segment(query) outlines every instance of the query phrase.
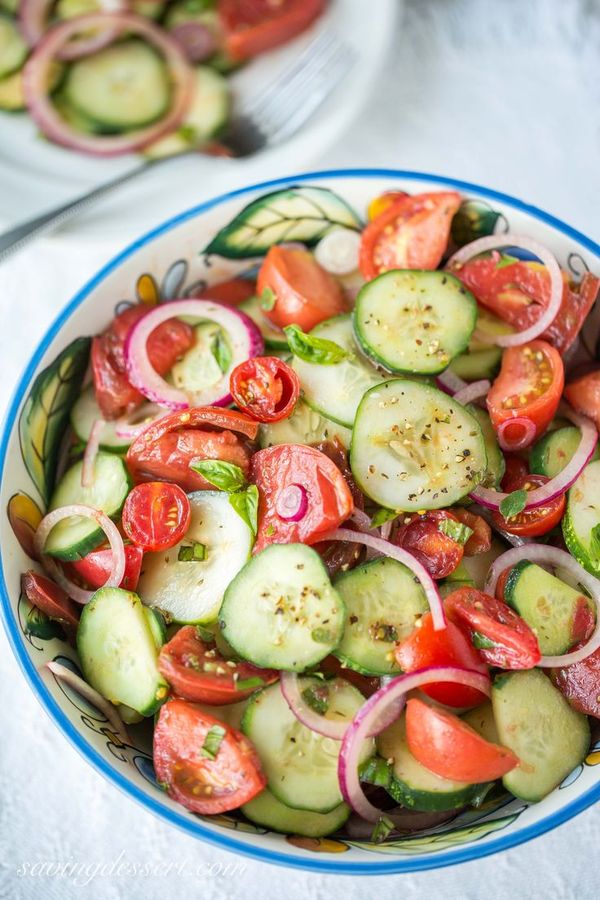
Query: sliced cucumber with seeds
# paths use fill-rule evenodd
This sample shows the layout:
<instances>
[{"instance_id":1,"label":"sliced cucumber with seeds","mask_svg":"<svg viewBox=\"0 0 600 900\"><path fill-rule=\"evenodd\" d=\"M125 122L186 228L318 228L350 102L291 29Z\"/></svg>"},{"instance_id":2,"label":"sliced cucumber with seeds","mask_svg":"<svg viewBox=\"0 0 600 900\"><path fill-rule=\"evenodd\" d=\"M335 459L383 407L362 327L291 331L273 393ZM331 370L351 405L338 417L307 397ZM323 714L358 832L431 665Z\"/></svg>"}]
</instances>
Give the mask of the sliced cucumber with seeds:
<instances>
[{"instance_id":1,"label":"sliced cucumber with seeds","mask_svg":"<svg viewBox=\"0 0 600 900\"><path fill-rule=\"evenodd\" d=\"M474 297L457 278L443 271L391 270L366 283L358 294L353 319L355 333L360 346L371 359L393 373L410 373L435 374L444 370L452 360L467 348L476 323L477 305Z\"/></svg>"},{"instance_id":2,"label":"sliced cucumber with seeds","mask_svg":"<svg viewBox=\"0 0 600 900\"><path fill-rule=\"evenodd\" d=\"M562 522L562 528L565 541L571 553L585 569L596 576L600 576L600 460L588 464L568 492L566 512Z\"/></svg>"},{"instance_id":3,"label":"sliced cucumber with seeds","mask_svg":"<svg viewBox=\"0 0 600 900\"><path fill-rule=\"evenodd\" d=\"M6 77L21 68L28 54L28 47L22 36L17 24L16 20L0 12L0 78Z\"/></svg>"},{"instance_id":4,"label":"sliced cucumber with seeds","mask_svg":"<svg viewBox=\"0 0 600 900\"><path fill-rule=\"evenodd\" d=\"M280 444L297 444L314 445L327 441L338 441L346 449L350 447L351 435L350 430L327 419L309 407L307 403L300 397L291 416L273 424L260 426L259 441L262 448Z\"/></svg>"},{"instance_id":5,"label":"sliced cucumber with seeds","mask_svg":"<svg viewBox=\"0 0 600 900\"><path fill-rule=\"evenodd\" d=\"M482 737L490 743L501 744L495 720L493 707L491 701L486 701L485 703L467 712L462 719Z\"/></svg>"},{"instance_id":6,"label":"sliced cucumber with seeds","mask_svg":"<svg viewBox=\"0 0 600 900\"><path fill-rule=\"evenodd\" d=\"M334 654L347 666L366 675L387 675L399 672L393 653L395 644L409 635L414 629L415 623L429 608L423 589L408 569L396 560L389 558L379 558L363 564L336 578L335 587L346 605L347 617L342 639Z\"/></svg>"},{"instance_id":7,"label":"sliced cucumber with seeds","mask_svg":"<svg viewBox=\"0 0 600 900\"><path fill-rule=\"evenodd\" d=\"M373 366L359 351L354 338L351 315L337 316L319 324L311 332L312 336L331 341L340 346L350 354L349 358L335 364L325 366L307 362L295 357L292 365L300 378L304 398L311 407L329 419L343 426L352 427L358 406L366 390L384 381L386 377L377 371Z\"/></svg>"},{"instance_id":8,"label":"sliced cucumber with seeds","mask_svg":"<svg viewBox=\"0 0 600 900\"><path fill-rule=\"evenodd\" d=\"M512 750L520 760L520 764L503 778L504 787L517 797L530 802L540 801L562 782L584 759L590 744L590 730L587 717L573 710L567 701L540 670L505 673L496 678L492 688L492 702L500 743Z\"/></svg>"},{"instance_id":9,"label":"sliced cucumber with seeds","mask_svg":"<svg viewBox=\"0 0 600 900\"><path fill-rule=\"evenodd\" d=\"M242 730L253 743L260 757L270 790L279 801L295 809L329 814L342 802L338 776L338 764L341 742L321 735L303 725L290 710L278 684L274 684L252 695L242 721ZM337 679L329 689L327 710L324 715L328 719L350 723L364 702L364 697L358 690L347 682ZM313 677L300 678L300 688L302 692L315 686L321 691L328 683ZM373 740L368 738L363 744L360 761L366 760L373 752Z\"/></svg>"},{"instance_id":10,"label":"sliced cucumber with seeds","mask_svg":"<svg viewBox=\"0 0 600 900\"><path fill-rule=\"evenodd\" d=\"M99 452L94 461L94 479L88 487L82 487L83 461L78 462L68 469L55 490L50 502L49 511L72 504L82 504L103 511L109 518L117 518L131 487L130 477L124 462L114 454ZM51 531L45 544L45 553L66 561L71 561L81 559L106 540L105 533L93 519L76 516L61 520Z\"/></svg>"},{"instance_id":11,"label":"sliced cucumber with seeds","mask_svg":"<svg viewBox=\"0 0 600 900\"><path fill-rule=\"evenodd\" d=\"M544 475L552 479L561 472L570 461L578 449L581 439L581 432L577 427L568 425L551 431L535 444L530 453L529 464L531 473ZM599 457L599 452L597 447L590 461L596 461Z\"/></svg>"},{"instance_id":12,"label":"sliced cucumber with seeds","mask_svg":"<svg viewBox=\"0 0 600 900\"><path fill-rule=\"evenodd\" d=\"M390 509L408 511L446 507L458 501L472 490L484 478L487 468L487 457L481 426L466 408L434 387L407 379L394 379L370 389L364 396L358 409L353 430L350 457L352 472L361 490L376 503Z\"/></svg>"},{"instance_id":13,"label":"sliced cucumber with seeds","mask_svg":"<svg viewBox=\"0 0 600 900\"><path fill-rule=\"evenodd\" d=\"M578 639L577 622L583 607L588 607L593 612L593 607L589 599L536 564L522 559L510 571L504 587L504 597L507 603L515 609L536 633L542 655L559 655L567 652Z\"/></svg>"},{"instance_id":14,"label":"sliced cucumber with seeds","mask_svg":"<svg viewBox=\"0 0 600 900\"><path fill-rule=\"evenodd\" d=\"M485 445L487 460L487 466L486 473L482 481L488 487L498 487L505 473L506 464L504 456L499 446L488 412L475 404L468 404L466 408L477 421L481 429Z\"/></svg>"},{"instance_id":15,"label":"sliced cucumber with seeds","mask_svg":"<svg viewBox=\"0 0 600 900\"><path fill-rule=\"evenodd\" d=\"M451 371L468 382L486 378L491 379L498 373L502 357L502 348L479 339L478 331L485 335L490 335L491 341L498 335L509 334L515 331L512 327L484 308L479 305L477 313L476 331L471 338L468 348L453 360L449 367Z\"/></svg>"},{"instance_id":16,"label":"sliced cucumber with seeds","mask_svg":"<svg viewBox=\"0 0 600 900\"><path fill-rule=\"evenodd\" d=\"M96 401L94 388L91 384L80 395L71 410L70 417L71 425L78 439L84 442L88 442L94 422L103 417L99 407ZM100 444L101 448L108 451L125 451L129 446L132 440L117 436L114 422L106 421L102 430Z\"/></svg>"},{"instance_id":17,"label":"sliced cucumber with seeds","mask_svg":"<svg viewBox=\"0 0 600 900\"><path fill-rule=\"evenodd\" d=\"M325 813L295 809L281 802L269 789L265 789L248 803L242 806L241 810L250 821L268 828L273 831L284 833L316 838L331 834L339 829L349 817L350 809L345 803L341 803L329 812Z\"/></svg>"},{"instance_id":18,"label":"sliced cucumber with seeds","mask_svg":"<svg viewBox=\"0 0 600 900\"><path fill-rule=\"evenodd\" d=\"M100 694L113 703L124 704L144 716L152 715L166 698L169 688L157 669L158 649L153 631L142 602L135 593L116 588L101 588L83 609L77 633L77 647L84 677Z\"/></svg>"},{"instance_id":19,"label":"sliced cucumber with seeds","mask_svg":"<svg viewBox=\"0 0 600 900\"><path fill-rule=\"evenodd\" d=\"M250 529L229 503L229 496L226 492L199 491L188 495L191 507L191 522L184 539L176 546L166 551L145 554L138 589L144 603L161 611L169 620L181 623L199 623L214 622L217 618L226 587L248 560L254 538ZM206 549L205 560L178 561L179 549L193 542L203 544Z\"/></svg>"},{"instance_id":20,"label":"sliced cucumber with seeds","mask_svg":"<svg viewBox=\"0 0 600 900\"><path fill-rule=\"evenodd\" d=\"M264 311L259 297L255 296L243 301L238 308L252 319L259 329L267 347L282 350L288 350L288 344L285 333L270 322L264 314Z\"/></svg>"},{"instance_id":21,"label":"sliced cucumber with seeds","mask_svg":"<svg viewBox=\"0 0 600 900\"><path fill-rule=\"evenodd\" d=\"M338 645L343 632L345 612L344 605L338 593L332 586L320 556L315 550L302 544L270 545L252 558L236 576L226 590L218 622L224 637L239 655L258 666L300 672L319 662Z\"/></svg>"}]
</instances>

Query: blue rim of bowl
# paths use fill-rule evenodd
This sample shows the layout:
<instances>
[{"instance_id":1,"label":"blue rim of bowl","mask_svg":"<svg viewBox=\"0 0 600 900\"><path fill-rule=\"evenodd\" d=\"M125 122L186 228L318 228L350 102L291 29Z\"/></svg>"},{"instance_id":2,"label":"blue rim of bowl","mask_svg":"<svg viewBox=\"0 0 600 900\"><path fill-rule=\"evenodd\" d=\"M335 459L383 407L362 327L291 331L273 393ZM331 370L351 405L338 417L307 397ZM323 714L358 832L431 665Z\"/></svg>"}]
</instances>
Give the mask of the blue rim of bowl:
<instances>
[{"instance_id":1,"label":"blue rim of bowl","mask_svg":"<svg viewBox=\"0 0 600 900\"><path fill-rule=\"evenodd\" d=\"M2 559L0 555L0 594L2 618L9 642L25 676L41 704L75 748L102 774L118 788L167 822L220 848L268 863L333 874L375 875L435 869L483 857L524 843L564 823L600 799L600 783L554 813L526 827L480 845L476 841L463 848L417 857L399 857L393 860L366 862L348 862L320 858L319 854L296 856L251 845L206 828L201 821L165 807L108 764L102 755L84 739L52 696L27 652L18 630L18 624L11 608ZM24 396L41 360L63 325L102 280L139 249L170 230L227 201L257 192L311 181L350 178L385 178L426 182L459 190L479 198L498 201L530 215L576 241L600 258L600 245L554 216L509 195L468 182L425 173L388 169L348 169L314 172L262 182L215 197L186 211L148 232L111 260L76 294L54 321L40 342L17 384L4 421L0 446L0 484L5 465L9 440Z\"/></svg>"}]
</instances>

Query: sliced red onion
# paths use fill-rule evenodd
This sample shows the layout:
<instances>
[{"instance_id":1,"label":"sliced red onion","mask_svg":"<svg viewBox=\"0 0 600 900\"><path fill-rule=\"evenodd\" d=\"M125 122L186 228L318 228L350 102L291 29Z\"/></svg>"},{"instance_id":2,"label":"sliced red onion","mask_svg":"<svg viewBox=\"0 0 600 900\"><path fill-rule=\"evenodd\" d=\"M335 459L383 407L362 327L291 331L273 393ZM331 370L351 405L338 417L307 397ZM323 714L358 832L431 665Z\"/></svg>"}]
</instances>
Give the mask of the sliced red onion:
<instances>
[{"instance_id":1,"label":"sliced red onion","mask_svg":"<svg viewBox=\"0 0 600 900\"><path fill-rule=\"evenodd\" d=\"M276 512L283 520L297 522L303 518L308 508L307 490L299 484L290 484L279 493L276 504Z\"/></svg>"},{"instance_id":2,"label":"sliced red onion","mask_svg":"<svg viewBox=\"0 0 600 900\"><path fill-rule=\"evenodd\" d=\"M350 274L358 269L361 238L360 233L351 229L340 228L330 232L321 239L315 248L314 253L315 258L321 267L331 274L339 276Z\"/></svg>"},{"instance_id":3,"label":"sliced red onion","mask_svg":"<svg viewBox=\"0 0 600 900\"><path fill-rule=\"evenodd\" d=\"M454 395L454 399L461 404L466 405L473 402L482 396L486 395L492 385L488 379L483 379L470 384L458 391Z\"/></svg>"},{"instance_id":4,"label":"sliced red onion","mask_svg":"<svg viewBox=\"0 0 600 900\"><path fill-rule=\"evenodd\" d=\"M93 155L109 157L141 149L179 126L187 112L193 95L194 75L179 45L161 28L143 17L128 13L95 13L69 19L48 30L39 41L23 70L23 89L30 114L45 136L63 146ZM124 31L140 36L163 54L172 85L172 102L164 117L151 125L122 135L89 135L76 131L61 117L48 96L49 71L53 61L74 35L98 29L120 34Z\"/></svg>"},{"instance_id":5,"label":"sliced red onion","mask_svg":"<svg viewBox=\"0 0 600 900\"><path fill-rule=\"evenodd\" d=\"M536 434L536 427L533 421L529 418L525 416L516 416L512 418L504 421L497 427L497 437L498 443L502 450L506 452L512 452L522 450L529 446L534 441ZM516 429L517 435L514 434Z\"/></svg>"},{"instance_id":6,"label":"sliced red onion","mask_svg":"<svg viewBox=\"0 0 600 900\"><path fill-rule=\"evenodd\" d=\"M180 22L168 31L181 47L190 62L196 64L204 61L214 54L217 48L217 43L214 34L208 27L197 21Z\"/></svg>"},{"instance_id":7,"label":"sliced red onion","mask_svg":"<svg viewBox=\"0 0 600 900\"><path fill-rule=\"evenodd\" d=\"M81 604L86 604L95 592L82 589L68 578L53 558L44 553L44 548L48 537L53 528L64 519L72 517L84 517L94 519L106 534L113 556L111 569L108 578L103 587L118 587L123 579L125 571L125 554L123 540L116 525L103 512L92 507L81 504L74 504L58 508L45 515L38 526L34 538L34 547L36 555L46 570L59 585L66 591L73 600Z\"/></svg>"},{"instance_id":8,"label":"sliced red onion","mask_svg":"<svg viewBox=\"0 0 600 900\"><path fill-rule=\"evenodd\" d=\"M53 4L52 0L21 0L19 7L19 22L21 34L30 47L35 47L48 29L48 19L49 9ZM88 37L83 36L72 40L57 53L57 58L63 61L71 61L96 52L113 42L119 33L119 29L101 29L98 33ZM126 12L128 5L127 0L98 0L101 11L109 13L117 13Z\"/></svg>"},{"instance_id":9,"label":"sliced red onion","mask_svg":"<svg viewBox=\"0 0 600 900\"><path fill-rule=\"evenodd\" d=\"M379 552L383 555L397 560L407 567L421 583L427 599L432 616L434 630L443 630L446 626L446 619L442 602L437 586L425 568L412 554L388 541L370 534L356 532L345 528L338 528L322 536L320 540L336 540L363 544Z\"/></svg>"},{"instance_id":10,"label":"sliced red onion","mask_svg":"<svg viewBox=\"0 0 600 900\"><path fill-rule=\"evenodd\" d=\"M387 522L383 523L380 529L381 538L387 541L389 540L393 525L393 520L388 520Z\"/></svg>"},{"instance_id":11,"label":"sliced red onion","mask_svg":"<svg viewBox=\"0 0 600 900\"><path fill-rule=\"evenodd\" d=\"M396 719L404 705L406 694L413 689L435 682L448 682L465 685L477 689L489 697L490 689L490 680L486 675L450 666L431 667L395 678L369 698L361 708L346 730L342 742L338 764L338 775L343 798L354 810L357 814L368 821L375 822L385 813L373 806L363 792L358 773L361 749L365 739L382 730L389 724L388 709L393 707Z\"/></svg>"},{"instance_id":12,"label":"sliced red onion","mask_svg":"<svg viewBox=\"0 0 600 900\"><path fill-rule=\"evenodd\" d=\"M146 402L139 407L132 413L128 416L121 417L115 421L114 426L116 435L121 438L133 440L147 427L155 421L165 415L164 408L155 403Z\"/></svg>"},{"instance_id":13,"label":"sliced red onion","mask_svg":"<svg viewBox=\"0 0 600 900\"><path fill-rule=\"evenodd\" d=\"M437 385L448 394L453 395L460 391L461 391L468 387L468 383L447 368L444 372L439 373L436 377Z\"/></svg>"},{"instance_id":14,"label":"sliced red onion","mask_svg":"<svg viewBox=\"0 0 600 900\"><path fill-rule=\"evenodd\" d=\"M129 380L145 397L163 407L174 409L185 409L191 405L204 406L212 405L225 406L232 402L229 386L229 378L234 368L242 362L263 352L264 346L262 335L253 321L243 312L212 300L190 299L177 299L156 306L133 326L126 339L124 352ZM231 363L217 383L191 397L184 392L167 383L151 365L147 350L147 339L157 326L174 317L187 317L214 322L227 332L231 349Z\"/></svg>"},{"instance_id":15,"label":"sliced red onion","mask_svg":"<svg viewBox=\"0 0 600 900\"><path fill-rule=\"evenodd\" d=\"M93 688L83 679L67 667L54 661L49 661L44 665L54 674L56 678L69 686L100 711L112 726L115 732L125 744L130 742L125 726L113 704Z\"/></svg>"},{"instance_id":16,"label":"sliced red onion","mask_svg":"<svg viewBox=\"0 0 600 900\"><path fill-rule=\"evenodd\" d=\"M377 529L372 526L370 517L362 510L356 507L355 506L349 520L363 533L370 533L376 536L377 534Z\"/></svg>"},{"instance_id":17,"label":"sliced red onion","mask_svg":"<svg viewBox=\"0 0 600 900\"><path fill-rule=\"evenodd\" d=\"M81 481L82 487L88 487L94 482L94 470L95 462L99 449L102 433L106 423L103 419L99 418L93 423L87 443L83 458Z\"/></svg>"},{"instance_id":18,"label":"sliced red onion","mask_svg":"<svg viewBox=\"0 0 600 900\"><path fill-rule=\"evenodd\" d=\"M446 268L451 271L456 270L472 258L484 252L509 247L517 247L530 252L539 259L546 268L550 279L550 297L548 305L534 324L520 332L495 336L494 341L498 346L504 347L519 346L540 336L552 323L556 317L560 308L563 290L563 282L561 270L554 256L542 245L528 237L510 233L499 235L492 235L480 238L459 249L448 262Z\"/></svg>"}]
</instances>

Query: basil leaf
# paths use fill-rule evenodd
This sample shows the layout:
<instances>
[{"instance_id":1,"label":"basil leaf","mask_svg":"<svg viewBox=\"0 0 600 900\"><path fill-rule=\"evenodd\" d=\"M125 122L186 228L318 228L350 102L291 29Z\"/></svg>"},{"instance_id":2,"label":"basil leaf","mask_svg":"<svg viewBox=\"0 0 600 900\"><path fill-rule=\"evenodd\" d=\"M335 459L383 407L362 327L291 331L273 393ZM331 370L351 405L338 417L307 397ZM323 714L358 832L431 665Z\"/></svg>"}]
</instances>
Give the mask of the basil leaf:
<instances>
[{"instance_id":1,"label":"basil leaf","mask_svg":"<svg viewBox=\"0 0 600 900\"><path fill-rule=\"evenodd\" d=\"M296 325L289 325L283 329L287 337L289 347L293 355L306 362L321 365L331 365L336 364L350 357L349 353L333 341L320 338L305 333Z\"/></svg>"},{"instance_id":2,"label":"basil leaf","mask_svg":"<svg viewBox=\"0 0 600 900\"><path fill-rule=\"evenodd\" d=\"M449 518L443 520L438 526L438 530L443 534L449 537L456 542L462 545L466 544L469 538L473 533L473 529L462 523Z\"/></svg>"},{"instance_id":3,"label":"basil leaf","mask_svg":"<svg viewBox=\"0 0 600 900\"><path fill-rule=\"evenodd\" d=\"M392 774L392 769L390 764L387 760L375 755L371 757L359 766L359 777L362 782L376 786L386 788L390 785Z\"/></svg>"},{"instance_id":4,"label":"basil leaf","mask_svg":"<svg viewBox=\"0 0 600 900\"><path fill-rule=\"evenodd\" d=\"M220 332L217 332L212 342L211 351L219 367L223 373L227 372L231 364L232 358L232 353L228 343L224 337Z\"/></svg>"},{"instance_id":5,"label":"basil leaf","mask_svg":"<svg viewBox=\"0 0 600 900\"><path fill-rule=\"evenodd\" d=\"M374 843L382 843L394 829L394 824L391 819L384 815L382 815L377 822L372 833L371 838Z\"/></svg>"},{"instance_id":6,"label":"basil leaf","mask_svg":"<svg viewBox=\"0 0 600 900\"><path fill-rule=\"evenodd\" d=\"M230 494L229 501L230 504L250 528L254 536L256 536L257 530L258 508L258 490L256 485L250 485L243 491L239 491Z\"/></svg>"},{"instance_id":7,"label":"basil leaf","mask_svg":"<svg viewBox=\"0 0 600 900\"><path fill-rule=\"evenodd\" d=\"M500 512L505 519L509 519L517 515L525 508L527 501L527 490L521 489L512 492L501 501L499 508Z\"/></svg>"},{"instance_id":8,"label":"basil leaf","mask_svg":"<svg viewBox=\"0 0 600 900\"><path fill-rule=\"evenodd\" d=\"M201 749L201 756L215 760L219 750L227 729L220 725L213 725L207 733Z\"/></svg>"},{"instance_id":9,"label":"basil leaf","mask_svg":"<svg viewBox=\"0 0 600 900\"><path fill-rule=\"evenodd\" d=\"M475 648L480 650L485 649L491 649L496 647L497 645L495 642L486 636L479 632L474 631L471 635L471 639L472 643Z\"/></svg>"},{"instance_id":10,"label":"basil leaf","mask_svg":"<svg viewBox=\"0 0 600 900\"><path fill-rule=\"evenodd\" d=\"M242 469L234 464L214 459L196 459L190 462L190 468L202 476L212 485L222 490L232 492L239 491L243 489L246 484L246 479Z\"/></svg>"},{"instance_id":11,"label":"basil leaf","mask_svg":"<svg viewBox=\"0 0 600 900\"><path fill-rule=\"evenodd\" d=\"M329 690L326 684L311 685L302 691L302 697L311 709L320 715L325 715L329 706Z\"/></svg>"},{"instance_id":12,"label":"basil leaf","mask_svg":"<svg viewBox=\"0 0 600 900\"><path fill-rule=\"evenodd\" d=\"M207 550L206 545L195 541L189 545L181 545L178 552L178 561L205 561L207 554Z\"/></svg>"},{"instance_id":13,"label":"basil leaf","mask_svg":"<svg viewBox=\"0 0 600 900\"><path fill-rule=\"evenodd\" d=\"M211 644L215 642L215 637L214 633L200 625L195 625L196 631L199 638L202 642Z\"/></svg>"},{"instance_id":14,"label":"basil leaf","mask_svg":"<svg viewBox=\"0 0 600 900\"><path fill-rule=\"evenodd\" d=\"M273 309L275 305L277 298L275 293L270 287L265 287L262 292L260 299L260 305L263 310L269 311Z\"/></svg>"},{"instance_id":15,"label":"basil leaf","mask_svg":"<svg viewBox=\"0 0 600 900\"><path fill-rule=\"evenodd\" d=\"M373 516L371 520L372 527L378 527L386 523L386 522L395 520L400 515L396 511L381 507Z\"/></svg>"},{"instance_id":16,"label":"basil leaf","mask_svg":"<svg viewBox=\"0 0 600 900\"><path fill-rule=\"evenodd\" d=\"M235 683L236 689L242 691L257 688L263 687L265 685L265 681L261 677L255 676L250 678L238 680L237 679Z\"/></svg>"}]
</instances>

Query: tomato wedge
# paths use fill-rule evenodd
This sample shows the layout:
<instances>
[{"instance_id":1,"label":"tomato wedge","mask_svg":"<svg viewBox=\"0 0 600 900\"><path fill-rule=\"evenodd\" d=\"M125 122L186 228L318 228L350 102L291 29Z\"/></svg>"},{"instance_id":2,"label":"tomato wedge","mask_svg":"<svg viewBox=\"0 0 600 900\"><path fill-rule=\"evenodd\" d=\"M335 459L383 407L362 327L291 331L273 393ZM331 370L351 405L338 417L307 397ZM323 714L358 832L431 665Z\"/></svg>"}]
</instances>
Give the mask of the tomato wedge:
<instances>
[{"instance_id":1,"label":"tomato wedge","mask_svg":"<svg viewBox=\"0 0 600 900\"><path fill-rule=\"evenodd\" d=\"M565 495L560 495L543 506L523 510L518 514L507 519L497 510L492 513L493 520L497 527L512 534L525 537L536 537L546 534L559 524L563 516L566 502ZM531 491L550 481L546 476L526 474L519 479L514 479L511 485L511 491L522 490Z\"/></svg>"},{"instance_id":2,"label":"tomato wedge","mask_svg":"<svg viewBox=\"0 0 600 900\"><path fill-rule=\"evenodd\" d=\"M514 454L505 454L505 471L501 483L502 491L509 493L515 490L529 474L527 462L522 458Z\"/></svg>"},{"instance_id":3,"label":"tomato wedge","mask_svg":"<svg viewBox=\"0 0 600 900\"><path fill-rule=\"evenodd\" d=\"M436 269L441 261L448 244L452 219L461 204L461 196L453 191L402 196L370 222L363 231L360 250L360 269L365 279L369 280L390 269Z\"/></svg>"},{"instance_id":4,"label":"tomato wedge","mask_svg":"<svg viewBox=\"0 0 600 900\"><path fill-rule=\"evenodd\" d=\"M235 809L247 802L265 787L266 782L257 753L244 735L205 712L198 706L181 699L175 698L166 701L161 708L155 725L153 743L153 757L157 782L163 786L170 797L192 812L203 814L217 814Z\"/></svg>"},{"instance_id":5,"label":"tomato wedge","mask_svg":"<svg viewBox=\"0 0 600 900\"><path fill-rule=\"evenodd\" d=\"M576 411L586 416L591 419L600 431L600 370L596 370L576 379L567 385L564 392L566 398Z\"/></svg>"},{"instance_id":6,"label":"tomato wedge","mask_svg":"<svg viewBox=\"0 0 600 900\"><path fill-rule=\"evenodd\" d=\"M258 275L257 290L259 295L270 299L273 304L272 308L264 310L264 315L272 322L281 328L291 324L297 324L305 331L309 331L322 321L346 311L346 305L341 288L335 279L318 264L310 252L304 250L290 249L275 244L267 253Z\"/></svg>"},{"instance_id":7,"label":"tomato wedge","mask_svg":"<svg viewBox=\"0 0 600 900\"><path fill-rule=\"evenodd\" d=\"M469 557L479 555L488 552L491 547L491 527L482 517L462 507L454 507L452 511L453 516L461 523L472 529L473 533L463 546L464 556Z\"/></svg>"},{"instance_id":8,"label":"tomato wedge","mask_svg":"<svg viewBox=\"0 0 600 900\"><path fill-rule=\"evenodd\" d=\"M388 190L382 193L369 202L367 213L369 221L372 221L384 212L388 210L392 205L400 199L409 196L405 191Z\"/></svg>"},{"instance_id":9,"label":"tomato wedge","mask_svg":"<svg viewBox=\"0 0 600 900\"><path fill-rule=\"evenodd\" d=\"M201 639L195 626L183 626L159 652L158 667L177 695L187 700L212 705L224 705L238 702L249 696L252 692L277 680L279 676L278 671L257 668L249 663L225 658L219 653L214 644L206 643Z\"/></svg>"},{"instance_id":10,"label":"tomato wedge","mask_svg":"<svg viewBox=\"0 0 600 900\"><path fill-rule=\"evenodd\" d=\"M473 588L463 587L449 594L444 601L445 610L449 619L465 629L470 635L472 641L488 665L508 669L529 669L537 665L541 657L538 639L528 624L504 602Z\"/></svg>"},{"instance_id":11,"label":"tomato wedge","mask_svg":"<svg viewBox=\"0 0 600 900\"><path fill-rule=\"evenodd\" d=\"M126 498L122 513L122 528L131 541L145 551L154 552L169 549L181 541L189 528L191 513L190 501L184 491L176 484L155 481L141 484L133 488Z\"/></svg>"},{"instance_id":12,"label":"tomato wedge","mask_svg":"<svg viewBox=\"0 0 600 900\"><path fill-rule=\"evenodd\" d=\"M486 402L492 423L496 431L504 425L503 438L506 444L514 443L516 449L522 449L532 443L545 431L555 414L560 401L564 385L564 366L560 355L556 349L541 339L521 346L504 349L500 372L489 391ZM511 428L510 419L521 416L533 422L536 431L529 437L527 444L522 443L524 432L522 425L517 423Z\"/></svg>"},{"instance_id":13,"label":"tomato wedge","mask_svg":"<svg viewBox=\"0 0 600 900\"><path fill-rule=\"evenodd\" d=\"M259 422L275 422L290 416L298 400L300 392L300 381L295 371L283 361L276 357L257 357L243 362L234 369L230 377L230 390L234 401L240 409Z\"/></svg>"},{"instance_id":14,"label":"tomato wedge","mask_svg":"<svg viewBox=\"0 0 600 900\"><path fill-rule=\"evenodd\" d=\"M30 569L21 576L21 587L29 602L46 614L49 618L57 621L69 629L77 629L79 622L79 607L71 600L63 589L48 578Z\"/></svg>"},{"instance_id":15,"label":"tomato wedge","mask_svg":"<svg viewBox=\"0 0 600 900\"><path fill-rule=\"evenodd\" d=\"M207 287L197 295L201 299L210 299L236 307L241 303L256 295L256 285L254 281L244 278L236 278L214 284Z\"/></svg>"},{"instance_id":16,"label":"tomato wedge","mask_svg":"<svg viewBox=\"0 0 600 900\"><path fill-rule=\"evenodd\" d=\"M409 637L395 647L395 658L400 668L405 672L410 672L431 666L455 666L475 671L484 674L488 673L487 665L460 628L451 621L447 622L445 630L434 631L431 613L426 613ZM449 683L430 684L422 688L423 692L437 701L453 707L462 708L479 705L485 701L486 697L482 692L468 686Z\"/></svg>"},{"instance_id":17,"label":"tomato wedge","mask_svg":"<svg viewBox=\"0 0 600 900\"><path fill-rule=\"evenodd\" d=\"M401 526L397 533L396 542L399 546L408 551L424 566L433 578L440 579L445 577L453 572L462 560L464 551L460 543L444 533L440 529L446 521L458 523L458 519L451 512L444 510L432 510L421 515L417 514L404 518L405 524Z\"/></svg>"},{"instance_id":18,"label":"tomato wedge","mask_svg":"<svg viewBox=\"0 0 600 900\"><path fill-rule=\"evenodd\" d=\"M243 439L255 439L259 423L242 414L231 410L212 407L197 407L166 415L146 428L131 444L126 457L127 466L135 482L161 480L176 483L187 492L202 489L215 489L202 476L190 469L189 464L194 458L223 460L239 466L246 474L249 469L251 452Z\"/></svg>"},{"instance_id":19,"label":"tomato wedge","mask_svg":"<svg viewBox=\"0 0 600 900\"><path fill-rule=\"evenodd\" d=\"M600 718L600 648L581 661L572 665L551 670L551 679L573 708L584 714ZM579 644L571 649L578 649L583 644Z\"/></svg>"},{"instance_id":20,"label":"tomato wedge","mask_svg":"<svg viewBox=\"0 0 600 900\"><path fill-rule=\"evenodd\" d=\"M232 60L239 61L248 59L285 43L303 31L321 14L325 7L326 0L218 0L218 12L225 31L225 51Z\"/></svg>"},{"instance_id":21,"label":"tomato wedge","mask_svg":"<svg viewBox=\"0 0 600 900\"><path fill-rule=\"evenodd\" d=\"M90 553L81 559L68 564L71 570L77 574L91 588L98 588L104 585L109 577L112 564L113 554L110 548L101 548ZM127 543L124 545L125 557L125 573L119 586L126 590L135 591L139 580L143 555L143 548Z\"/></svg>"},{"instance_id":22,"label":"tomato wedge","mask_svg":"<svg viewBox=\"0 0 600 900\"><path fill-rule=\"evenodd\" d=\"M258 531L254 549L255 553L274 543L291 543L298 542L310 544L317 542L323 534L337 527L351 514L353 507L352 494L340 470L327 456L314 448L303 445L282 444L259 451L252 458L251 479L257 485L259 492Z\"/></svg>"},{"instance_id":23,"label":"tomato wedge","mask_svg":"<svg viewBox=\"0 0 600 900\"><path fill-rule=\"evenodd\" d=\"M520 760L507 748L487 741L461 719L446 710L435 708L417 698L407 700L406 713L406 734L408 746L412 754L420 763L440 777L462 782L477 783L496 780L517 766Z\"/></svg>"}]
</instances>

